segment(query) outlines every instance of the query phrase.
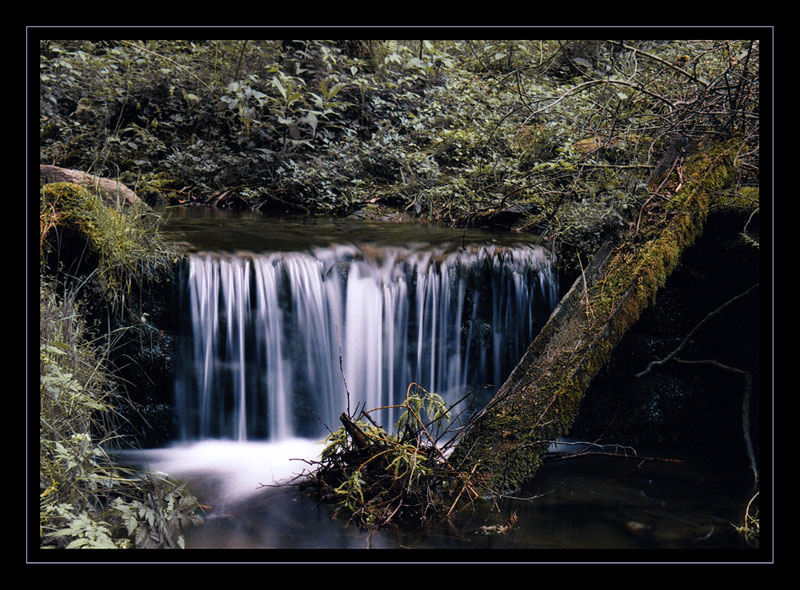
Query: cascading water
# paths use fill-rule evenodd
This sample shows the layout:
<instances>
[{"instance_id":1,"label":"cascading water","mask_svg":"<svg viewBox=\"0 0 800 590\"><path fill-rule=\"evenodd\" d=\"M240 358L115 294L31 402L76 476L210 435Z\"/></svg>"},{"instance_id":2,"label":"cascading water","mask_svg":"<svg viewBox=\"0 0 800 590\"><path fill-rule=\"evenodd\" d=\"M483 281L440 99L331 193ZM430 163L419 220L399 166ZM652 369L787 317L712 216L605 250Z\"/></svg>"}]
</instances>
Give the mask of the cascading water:
<instances>
[{"instance_id":1,"label":"cascading water","mask_svg":"<svg viewBox=\"0 0 800 590\"><path fill-rule=\"evenodd\" d=\"M504 236L469 230L449 231L419 224L357 222L353 220L272 219L204 208L171 209L170 236L192 248L209 252L187 258L177 282L182 286L177 342L175 406L180 432L173 445L118 453L124 463L183 480L207 509L205 526L186 530L186 548L334 549L373 547L476 548L480 537L491 548L572 547L652 547L653 542L697 551L699 543L727 548L740 546L708 523L735 519L734 508L719 513L718 486L735 472L714 453L711 469L698 462L644 464L632 477L621 463L554 462L537 474L538 486L553 498L544 503L510 500L503 510L520 509L520 522L513 535L465 535L472 525L486 525L487 513L476 512L453 537L442 531L426 535L370 532L365 536L287 484L305 476L322 451L324 435L339 427L339 413L349 410L368 409L402 401L409 383L415 382L453 402L471 391L483 394L465 409L480 409L513 368L558 301L559 288L547 252L534 246L534 236ZM394 427L399 410L370 414L386 428ZM638 526L644 512L653 516L643 537L639 528L625 536L631 522ZM563 440L551 449L575 451L587 443ZM370 246L330 246L355 237ZM456 244L496 244L492 246L451 249ZM609 479L606 468L622 470ZM655 507L653 497L669 499ZM240 254L240 249L269 254Z\"/></svg>"},{"instance_id":2,"label":"cascading water","mask_svg":"<svg viewBox=\"0 0 800 590\"><path fill-rule=\"evenodd\" d=\"M177 364L176 407L182 441L214 439L279 441L293 437L318 437L337 427L339 414L355 407L370 409L401 403L413 382L453 403L470 391L476 392L498 386L512 369L558 300L558 285L545 250L538 247L479 247L457 251L337 246L312 251L250 255L197 254L190 257L184 269L185 297L191 311ZM372 415L390 430L400 412L394 407Z\"/></svg>"}]
</instances>

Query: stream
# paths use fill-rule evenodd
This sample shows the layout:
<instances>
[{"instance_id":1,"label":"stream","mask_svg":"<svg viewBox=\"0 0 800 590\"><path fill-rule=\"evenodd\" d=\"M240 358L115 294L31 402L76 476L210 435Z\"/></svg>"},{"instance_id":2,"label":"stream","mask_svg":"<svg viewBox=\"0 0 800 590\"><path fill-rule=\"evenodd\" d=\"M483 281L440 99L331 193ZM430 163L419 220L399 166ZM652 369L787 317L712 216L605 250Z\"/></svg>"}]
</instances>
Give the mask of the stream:
<instances>
[{"instance_id":1,"label":"stream","mask_svg":"<svg viewBox=\"0 0 800 590\"><path fill-rule=\"evenodd\" d=\"M358 561L401 560L473 562L610 561L746 561L749 547L735 527L741 525L752 485L737 453L730 453L732 466L711 448L636 449L636 457L597 455L546 462L526 489L497 503L483 502L451 523L413 532L389 530L367 533L300 493L292 482L309 471L345 403L375 406L397 402L409 380L420 380L452 401L464 389L480 390L478 406L499 386L559 298L557 272L542 261L536 237L439 228L407 223L307 219L275 220L252 214L196 208L169 210L165 231L170 238L191 246L193 263L186 277L203 276L185 294L195 315L186 318L175 388L176 411L183 435L169 447L127 452L126 461L185 480L206 509L205 524L186 531L188 550L277 550L268 554L224 553L220 560ZM503 268L497 283L472 269ZM267 293L265 269L277 269L273 292ZM311 301L297 285L320 290L322 299ZM374 298L363 294L374 285L355 281L379 276ZM344 259L348 268L333 287L330 278ZM480 253L466 261L449 257L467 251ZM373 397L361 400L348 397L363 388ZM490 286L491 301L472 285ZM514 514L515 521L509 531L496 532ZM361 328L348 341L349 325ZM430 259L419 254L430 250L438 253Z\"/></svg>"}]
</instances>

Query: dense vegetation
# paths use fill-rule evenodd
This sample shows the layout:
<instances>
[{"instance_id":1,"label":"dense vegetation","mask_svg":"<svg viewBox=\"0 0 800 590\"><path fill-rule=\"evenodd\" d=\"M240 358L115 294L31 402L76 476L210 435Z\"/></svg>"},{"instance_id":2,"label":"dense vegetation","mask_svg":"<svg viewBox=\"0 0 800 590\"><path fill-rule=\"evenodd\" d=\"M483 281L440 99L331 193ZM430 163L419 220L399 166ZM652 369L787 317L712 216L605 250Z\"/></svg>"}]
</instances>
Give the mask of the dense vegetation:
<instances>
[{"instance_id":1,"label":"dense vegetation","mask_svg":"<svg viewBox=\"0 0 800 590\"><path fill-rule=\"evenodd\" d=\"M39 355L40 377L40 441L39 464L40 494L39 536L43 548L167 548L183 546L183 531L187 525L202 522L198 501L185 490L185 485L164 477L134 472L117 466L109 453L115 442L115 407L121 394L112 374L108 371L104 351L84 319L86 315L78 290L64 291L45 278L40 285L40 332Z\"/></svg>"},{"instance_id":2,"label":"dense vegetation","mask_svg":"<svg viewBox=\"0 0 800 590\"><path fill-rule=\"evenodd\" d=\"M678 146L686 154L724 138L738 138L738 173L728 203L745 211L741 239L758 248L759 125L759 40L667 41L541 40L450 41L174 40L40 41L40 162L120 180L151 205L201 204L258 210L266 214L407 216L457 226L487 225L538 233L567 255L592 251L612 232L637 225L653 195L666 197L681 179L663 168L663 155ZM116 403L114 378L104 367L107 354L89 343L115 341L121 332L152 339L141 290L170 268L170 250L159 241L152 210L114 210L91 192L51 184L42 191L40 203L41 317L41 541L47 546L181 546L180 526L195 519L196 501L172 481L137 480L112 465L99 445L116 435L105 419ZM378 434L395 469L393 482L412 493L403 477L441 480L437 462L417 463L419 429L407 440ZM377 490L372 504L353 504L352 509L366 526L384 520L404 501L428 511L429 503ZM355 479L329 479L323 492L352 502L364 492L356 470ZM342 430L324 460L328 466L351 454ZM67 235L80 235L80 248L70 254L62 249ZM104 324L97 303L115 319ZM81 299L88 301L93 313L81 312Z\"/></svg>"},{"instance_id":3,"label":"dense vegetation","mask_svg":"<svg viewBox=\"0 0 800 590\"><path fill-rule=\"evenodd\" d=\"M602 235L632 221L647 195L645 180L674 139L687 136L695 147L727 135L743 138L741 185L758 185L759 41L523 41L338 41L218 40L213 41L46 41L41 43L41 161L118 178L151 201L206 202L229 207L249 207L265 211L332 214L375 213L389 208L440 222L459 224L491 223L548 234L567 244L594 246Z\"/></svg>"}]
</instances>

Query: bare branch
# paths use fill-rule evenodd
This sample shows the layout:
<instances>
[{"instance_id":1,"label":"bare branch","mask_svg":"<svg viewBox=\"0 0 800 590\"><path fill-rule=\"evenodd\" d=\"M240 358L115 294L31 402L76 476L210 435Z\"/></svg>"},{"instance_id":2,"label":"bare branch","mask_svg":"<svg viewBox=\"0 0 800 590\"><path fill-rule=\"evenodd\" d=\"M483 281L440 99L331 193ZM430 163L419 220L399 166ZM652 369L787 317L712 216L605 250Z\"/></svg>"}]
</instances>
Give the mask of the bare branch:
<instances>
[{"instance_id":1,"label":"bare branch","mask_svg":"<svg viewBox=\"0 0 800 590\"><path fill-rule=\"evenodd\" d=\"M750 401L752 386L752 374L747 371L726 365L714 359L696 360L691 360L675 359L677 362L685 364L705 364L714 366L723 370L741 375L744 380L744 388L742 404L742 423L743 433L747 454L754 477L754 489L758 487L759 476L755 454L750 434Z\"/></svg>"},{"instance_id":2,"label":"bare branch","mask_svg":"<svg viewBox=\"0 0 800 590\"><path fill-rule=\"evenodd\" d=\"M621 41L607 40L604 42L611 44L616 45L652 60L662 64L678 72L696 82L704 86L708 86L708 83L700 78L678 66L677 64L672 63L657 56L628 45Z\"/></svg>"},{"instance_id":3,"label":"bare branch","mask_svg":"<svg viewBox=\"0 0 800 590\"><path fill-rule=\"evenodd\" d=\"M722 312L727 307L742 298L746 296L752 291L758 287L758 282L745 291L729 300L710 313L697 324L686 336L676 349L662 359L653 361L643 370L634 375L639 378L649 373L652 368L658 366L663 365L677 357L677 356L691 340L701 327L714 316Z\"/></svg>"}]
</instances>

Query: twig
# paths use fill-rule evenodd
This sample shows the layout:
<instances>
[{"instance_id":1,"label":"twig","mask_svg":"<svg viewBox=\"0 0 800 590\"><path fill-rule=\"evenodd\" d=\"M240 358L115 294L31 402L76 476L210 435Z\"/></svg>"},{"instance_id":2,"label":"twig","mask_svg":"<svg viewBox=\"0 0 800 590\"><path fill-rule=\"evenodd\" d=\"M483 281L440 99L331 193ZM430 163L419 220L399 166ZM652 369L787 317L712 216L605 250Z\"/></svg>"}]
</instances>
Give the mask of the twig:
<instances>
[{"instance_id":1,"label":"twig","mask_svg":"<svg viewBox=\"0 0 800 590\"><path fill-rule=\"evenodd\" d=\"M239 70L242 62L243 56L245 52L246 47L249 41L247 40L242 40L242 44L233 76L233 79L236 80L238 79Z\"/></svg>"},{"instance_id":2,"label":"twig","mask_svg":"<svg viewBox=\"0 0 800 590\"><path fill-rule=\"evenodd\" d=\"M341 339L339 331L338 324L335 324L335 328L337 333L338 351L338 358L340 371L342 378L345 390L347 402L347 415L352 416L350 408L350 394L346 379L345 372L343 366L343 357L342 350Z\"/></svg>"},{"instance_id":3,"label":"twig","mask_svg":"<svg viewBox=\"0 0 800 590\"><path fill-rule=\"evenodd\" d=\"M744 523L742 528L746 530L748 529L748 524L750 520L755 520L755 518L750 516L750 510L751 506L758 496L761 493L757 491L750 499L747 504L745 511Z\"/></svg>"},{"instance_id":4,"label":"twig","mask_svg":"<svg viewBox=\"0 0 800 590\"><path fill-rule=\"evenodd\" d=\"M677 357L677 356L690 341L699 329L714 316L722 312L727 307L747 295L760 285L756 283L745 291L736 296L724 303L705 317L690 331L679 345L670 353L662 359L651 361L645 369L634 375L639 378L649 373L653 367L663 365Z\"/></svg>"},{"instance_id":5,"label":"twig","mask_svg":"<svg viewBox=\"0 0 800 590\"><path fill-rule=\"evenodd\" d=\"M714 366L721 369L741 375L745 379L742 406L742 422L743 434L747 453L754 476L754 487L758 486L759 477L757 464L750 434L750 399L752 387L752 376L750 372L726 365L714 359L696 360L679 359L677 356L700 328L711 318L721 312L730 305L745 296L758 287L758 282L745 291L727 301L706 316L690 331L677 348L664 358L659 360L653 361L642 371L636 374L636 377L641 377L649 373L652 368L673 361L684 364L705 364Z\"/></svg>"},{"instance_id":6,"label":"twig","mask_svg":"<svg viewBox=\"0 0 800 590\"><path fill-rule=\"evenodd\" d=\"M573 453L552 453L548 454L548 460L553 462L569 460L590 456L597 456L618 458L625 459L635 459L641 462L682 463L684 461L680 459L653 457L643 457L635 455L628 455L623 453L619 453L596 451L592 451L586 452L581 451Z\"/></svg>"},{"instance_id":7,"label":"twig","mask_svg":"<svg viewBox=\"0 0 800 590\"><path fill-rule=\"evenodd\" d=\"M368 443L362 431L352 422L347 414L343 413L339 417L345 429L360 449L368 447Z\"/></svg>"},{"instance_id":8,"label":"twig","mask_svg":"<svg viewBox=\"0 0 800 590\"><path fill-rule=\"evenodd\" d=\"M642 205L639 212L635 229L634 233L634 237L638 235L639 228L644 210L649 203L658 193L653 193L648 197Z\"/></svg>"},{"instance_id":9,"label":"twig","mask_svg":"<svg viewBox=\"0 0 800 590\"><path fill-rule=\"evenodd\" d=\"M153 55L170 63L182 70L194 78L204 86L208 91L212 90L211 87L196 75L175 61L167 57L145 48L125 40L123 40L122 43L150 54Z\"/></svg>"},{"instance_id":10,"label":"twig","mask_svg":"<svg viewBox=\"0 0 800 590\"><path fill-rule=\"evenodd\" d=\"M599 168L622 169L652 169L655 167L650 164L628 164L624 165L616 164L583 163L582 163L575 164L579 167Z\"/></svg>"},{"instance_id":11,"label":"twig","mask_svg":"<svg viewBox=\"0 0 800 590\"><path fill-rule=\"evenodd\" d=\"M693 74L676 65L653 54L649 53L628 45L621 41L607 40L604 42L620 46L625 49L644 56L650 59L668 67L704 86L708 86L707 82L699 78Z\"/></svg>"},{"instance_id":12,"label":"twig","mask_svg":"<svg viewBox=\"0 0 800 590\"><path fill-rule=\"evenodd\" d=\"M586 307L587 319L592 319L593 315L590 305L589 295L587 281L586 283L585 271L581 259L579 251L577 254L578 261L580 266L582 279L584 287L584 291Z\"/></svg>"},{"instance_id":13,"label":"twig","mask_svg":"<svg viewBox=\"0 0 800 590\"><path fill-rule=\"evenodd\" d=\"M738 374L742 376L745 381L742 404L742 423L743 433L747 454L754 477L754 490L758 487L759 477L757 464L750 434L750 399L752 387L752 376L750 372L726 365L713 359L699 360L691 360L675 359L677 362L685 364L708 364L724 370Z\"/></svg>"},{"instance_id":14,"label":"twig","mask_svg":"<svg viewBox=\"0 0 800 590\"><path fill-rule=\"evenodd\" d=\"M468 487L468 480L465 480L464 484L461 489L451 506L446 515L448 518L452 512L459 501L464 492ZM477 468L477 464L475 464L472 469L470 473L470 477L474 476L475 472Z\"/></svg>"}]
</instances>

